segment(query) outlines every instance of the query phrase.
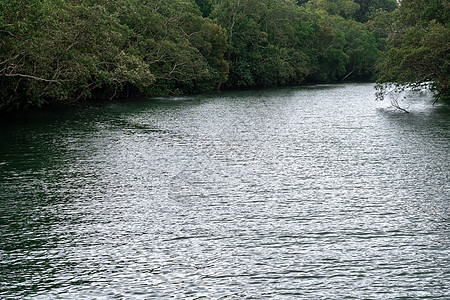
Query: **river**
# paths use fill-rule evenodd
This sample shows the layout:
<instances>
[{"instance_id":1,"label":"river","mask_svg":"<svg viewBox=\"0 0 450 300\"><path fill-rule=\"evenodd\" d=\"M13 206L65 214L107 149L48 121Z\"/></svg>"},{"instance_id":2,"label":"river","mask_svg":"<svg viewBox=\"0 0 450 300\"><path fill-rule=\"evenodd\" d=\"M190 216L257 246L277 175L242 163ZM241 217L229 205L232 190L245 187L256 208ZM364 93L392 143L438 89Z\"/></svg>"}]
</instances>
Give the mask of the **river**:
<instances>
[{"instance_id":1,"label":"river","mask_svg":"<svg viewBox=\"0 0 450 300\"><path fill-rule=\"evenodd\" d=\"M450 106L432 104L428 94L411 95L403 104L411 112L407 114L389 107L389 101L376 102L372 84L342 84L266 90L214 93L204 95L149 99L84 105L72 108L48 110L12 117L0 122L0 299L379 299L450 299Z\"/></svg>"}]
</instances>

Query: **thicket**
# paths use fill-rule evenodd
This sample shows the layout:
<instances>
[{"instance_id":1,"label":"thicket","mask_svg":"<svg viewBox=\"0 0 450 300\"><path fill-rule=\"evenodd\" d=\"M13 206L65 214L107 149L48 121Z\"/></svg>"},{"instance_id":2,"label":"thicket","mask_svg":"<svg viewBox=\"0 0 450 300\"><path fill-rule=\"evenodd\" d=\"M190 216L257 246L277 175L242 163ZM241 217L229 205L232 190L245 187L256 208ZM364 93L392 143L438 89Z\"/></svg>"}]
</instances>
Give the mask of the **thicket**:
<instances>
[{"instance_id":1,"label":"thicket","mask_svg":"<svg viewBox=\"0 0 450 300\"><path fill-rule=\"evenodd\" d=\"M244 88L295 85L310 81L325 82L355 78L369 78L375 74L375 65L385 45L385 34L375 30L370 16L379 11L389 12L397 7L395 0L315 0L305 1L283 0L99 0L1 0L0 5L0 110L38 106L48 103L78 101L95 98L108 99L141 95L162 95L203 92L221 88Z\"/></svg>"},{"instance_id":2,"label":"thicket","mask_svg":"<svg viewBox=\"0 0 450 300\"><path fill-rule=\"evenodd\" d=\"M425 88L435 92L436 100L440 100L450 102L450 0L402 0L400 8L390 13L379 13L374 16L376 28L384 35L388 37L386 49L378 63L378 97L382 98L388 93L401 91L405 89L419 90Z\"/></svg>"}]
</instances>

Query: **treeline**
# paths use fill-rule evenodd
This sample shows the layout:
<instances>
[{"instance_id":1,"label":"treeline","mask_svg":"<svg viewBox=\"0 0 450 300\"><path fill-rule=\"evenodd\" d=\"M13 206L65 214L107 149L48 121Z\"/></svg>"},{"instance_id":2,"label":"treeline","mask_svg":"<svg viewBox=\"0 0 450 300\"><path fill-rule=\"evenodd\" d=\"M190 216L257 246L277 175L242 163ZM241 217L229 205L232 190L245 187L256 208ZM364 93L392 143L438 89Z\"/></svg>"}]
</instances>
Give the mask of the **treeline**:
<instances>
[{"instance_id":1,"label":"treeline","mask_svg":"<svg viewBox=\"0 0 450 300\"><path fill-rule=\"evenodd\" d=\"M375 21L375 30L388 37L386 48L377 65L378 75L378 97L381 98L388 93L401 91L406 88L419 90L423 88L430 88L435 94L437 100L450 102L450 0L402 0L400 8L387 14L379 12L373 16Z\"/></svg>"},{"instance_id":2,"label":"treeline","mask_svg":"<svg viewBox=\"0 0 450 300\"><path fill-rule=\"evenodd\" d=\"M311 0L307 1L281 0L81 0L1 0L0 5L0 110L38 106L46 103L78 101L95 98L108 99L141 95L162 95L203 92L221 88L241 88L297 85L306 82L327 82L352 78L369 78L374 75L376 62L385 46L387 33L378 30L371 20L371 16L392 11L397 7L396 0Z\"/></svg>"},{"instance_id":3,"label":"treeline","mask_svg":"<svg viewBox=\"0 0 450 300\"><path fill-rule=\"evenodd\" d=\"M202 17L195 2L184 0L165 1L153 0L110 0L106 1L90 0L1 0L0 5L0 98L0 107L4 108L29 106L58 101L75 101L91 98L109 98L138 94L156 95L174 93L185 93L209 90L226 81L228 72L228 65L224 58L227 47L226 31L209 19Z\"/></svg>"},{"instance_id":4,"label":"treeline","mask_svg":"<svg viewBox=\"0 0 450 300\"><path fill-rule=\"evenodd\" d=\"M234 88L261 86L265 87L298 84L308 81L319 82L327 82L345 79L350 76L370 78L374 73L374 67L383 46L383 40L377 37L367 22L370 13L380 9L390 11L398 7L395 0L374 1L360 0L320 0L300 1L278 0L246 0L214 1L213 6L209 0L199 0L199 5L203 10L203 14L212 18L228 32L229 47L226 56L230 69L229 78L225 86Z\"/></svg>"}]
</instances>

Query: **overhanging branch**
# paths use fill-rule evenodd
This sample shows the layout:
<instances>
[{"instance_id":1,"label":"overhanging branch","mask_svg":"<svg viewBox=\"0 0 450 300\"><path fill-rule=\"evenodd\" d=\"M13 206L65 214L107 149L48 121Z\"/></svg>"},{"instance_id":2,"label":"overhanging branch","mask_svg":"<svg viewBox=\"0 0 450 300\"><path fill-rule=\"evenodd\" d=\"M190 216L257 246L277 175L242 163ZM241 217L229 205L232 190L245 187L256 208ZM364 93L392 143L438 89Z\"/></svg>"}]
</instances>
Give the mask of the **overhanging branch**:
<instances>
[{"instance_id":1,"label":"overhanging branch","mask_svg":"<svg viewBox=\"0 0 450 300\"><path fill-rule=\"evenodd\" d=\"M11 77L17 77L28 78L40 81L61 84L61 80L47 79L30 75L24 74L20 74L16 73L18 74L0 74L0 76Z\"/></svg>"}]
</instances>

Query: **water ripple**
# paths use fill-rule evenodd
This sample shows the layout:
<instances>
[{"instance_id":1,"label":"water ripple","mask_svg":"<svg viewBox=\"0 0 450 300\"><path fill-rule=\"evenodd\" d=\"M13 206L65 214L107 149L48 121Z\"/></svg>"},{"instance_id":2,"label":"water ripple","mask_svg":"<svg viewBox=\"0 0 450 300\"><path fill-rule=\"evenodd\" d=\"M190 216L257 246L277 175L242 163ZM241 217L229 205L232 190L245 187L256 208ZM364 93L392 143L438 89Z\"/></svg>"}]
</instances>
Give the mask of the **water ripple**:
<instances>
[{"instance_id":1,"label":"water ripple","mask_svg":"<svg viewBox=\"0 0 450 300\"><path fill-rule=\"evenodd\" d=\"M410 114L403 114L374 101L374 89L369 83L233 93L112 104L73 111L0 126L3 143L0 148L0 298L47 299L329 299L450 299L449 158L450 140L449 108L445 106L431 106L415 98L411 99Z\"/></svg>"}]
</instances>

